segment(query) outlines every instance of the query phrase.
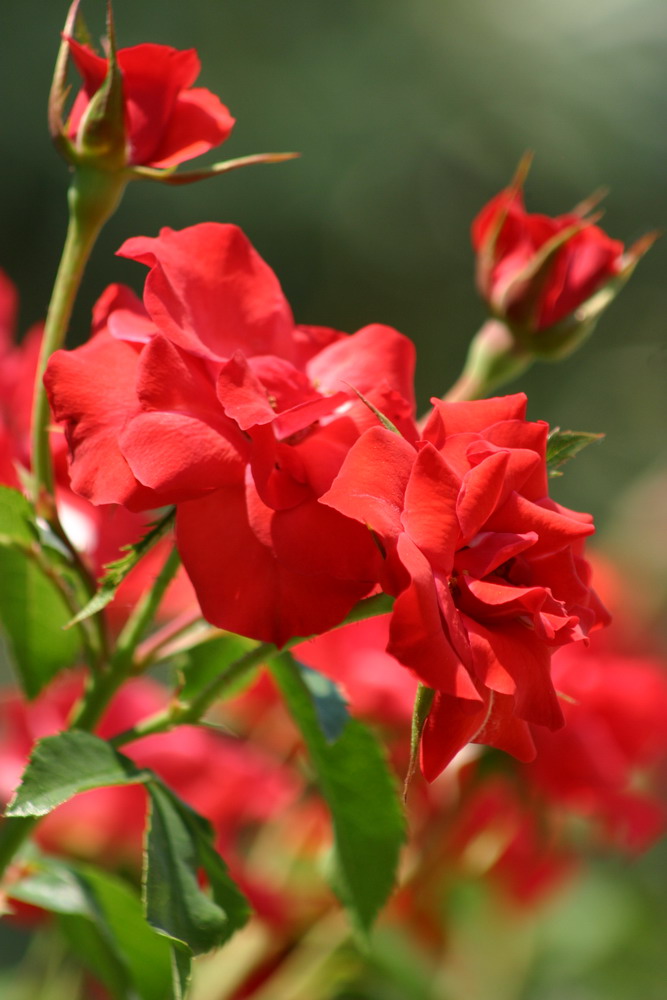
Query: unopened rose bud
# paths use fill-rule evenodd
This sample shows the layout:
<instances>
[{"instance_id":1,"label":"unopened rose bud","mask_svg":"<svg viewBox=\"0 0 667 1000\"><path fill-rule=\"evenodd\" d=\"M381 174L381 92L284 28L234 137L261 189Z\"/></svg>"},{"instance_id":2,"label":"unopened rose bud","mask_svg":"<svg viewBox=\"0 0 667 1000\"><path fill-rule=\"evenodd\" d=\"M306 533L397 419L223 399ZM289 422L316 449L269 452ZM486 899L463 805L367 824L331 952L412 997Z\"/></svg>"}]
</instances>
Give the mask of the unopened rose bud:
<instances>
[{"instance_id":1,"label":"unopened rose bud","mask_svg":"<svg viewBox=\"0 0 667 1000\"><path fill-rule=\"evenodd\" d=\"M616 295L655 238L653 233L626 251L622 242L610 238L596 223L599 217L589 214L597 199L593 198L569 213L555 218L525 212L522 187L530 161L524 158L511 185L496 196L482 210L472 224L472 241L477 257L477 285L494 318L507 326L516 344L521 350L538 357L557 358L570 353L592 330L601 313Z\"/></svg>"}]
</instances>

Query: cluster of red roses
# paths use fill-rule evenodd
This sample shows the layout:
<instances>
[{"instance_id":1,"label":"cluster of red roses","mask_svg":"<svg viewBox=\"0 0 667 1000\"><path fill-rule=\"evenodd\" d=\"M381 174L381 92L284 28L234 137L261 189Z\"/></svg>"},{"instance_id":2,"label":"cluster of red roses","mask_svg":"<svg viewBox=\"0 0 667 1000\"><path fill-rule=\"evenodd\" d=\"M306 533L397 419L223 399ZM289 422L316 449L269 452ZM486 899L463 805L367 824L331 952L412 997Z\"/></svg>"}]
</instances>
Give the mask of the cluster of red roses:
<instances>
[{"instance_id":1,"label":"cluster of red roses","mask_svg":"<svg viewBox=\"0 0 667 1000\"><path fill-rule=\"evenodd\" d=\"M594 591L582 547L593 530L590 516L564 508L548 496L547 424L527 421L523 394L470 401L459 385L455 401L433 400L430 412L417 421L413 385L415 348L395 329L374 323L352 334L296 323L275 275L236 226L208 223L126 241L119 254L149 267L142 301L122 285L108 287L94 309L92 337L82 348L54 353L44 378L57 428L51 435L59 517L95 572L142 533L151 511L176 505L176 543L185 569L160 606L160 615L180 614L197 603L213 626L281 647L301 637L295 656L343 685L353 712L383 726L391 751L405 769L412 707L419 682L435 693L421 736L421 771L432 782L471 741L507 751L524 763L490 773L475 752L431 786L420 785L413 799L413 868L394 905L441 941L441 884L466 867L479 839L494 845L484 871L520 901L533 900L571 869L575 858L560 830L569 812L596 821L605 836L630 849L647 846L665 827L667 816L651 782L666 760L667 680L657 659L620 655L614 645L588 636L609 619ZM258 880L246 864L246 849L261 823L273 818L283 854L304 857L304 844L322 841L321 801L304 795L306 781L289 763L296 739L276 692L265 678L219 712L242 739L189 726L136 741L127 752L139 766L150 768L213 823L217 842L260 915L283 930L286 950L308 920L289 894ZM473 224L479 290L513 350L525 356L569 348L600 309L579 311L631 270L644 248L625 251L579 210L556 219L526 214L518 181L487 204ZM191 86L200 68L195 54L147 44L116 54L122 81L121 172L170 177L178 164L225 141L234 121L214 94ZM121 787L89 791L51 812L36 834L46 848L118 866L136 863L143 821L143 788ZM0 483L20 488L19 468L30 466L29 425L41 330L14 346L15 293L0 273ZM83 683L72 675L57 678L32 705L10 693L0 709L0 800L10 799L35 741L64 729ZM85 81L66 123L54 122L74 165L91 156L92 109L110 64L67 35L63 41ZM153 680L134 678L109 702L97 732L111 738L165 706L168 694ZM160 544L125 582L111 611L118 621L146 589L169 540ZM391 614L336 628L360 600L382 592L394 598Z\"/></svg>"},{"instance_id":2,"label":"cluster of red roses","mask_svg":"<svg viewBox=\"0 0 667 1000\"><path fill-rule=\"evenodd\" d=\"M415 421L412 382L414 350L407 338L387 327L372 324L349 337L331 329L297 326L275 276L236 227L206 223L180 232L163 230L158 238L134 238L120 252L149 266L142 305L127 288L110 287L95 308L95 335L80 349L53 355L45 379L56 421L63 422L71 453L72 487L95 504L117 503L139 511L176 503L176 542L206 619L221 628L278 644L333 628L363 596L381 589L395 597L389 651L438 694L424 735L424 773L432 779L464 744L475 738L528 759L534 754L530 724L557 728L563 720L548 668L552 649L584 637L606 617L591 588L581 546L593 529L590 517L566 510L549 498L545 457L547 425L526 421L523 395L463 403L436 402L421 431ZM381 426L378 412L394 427Z\"/></svg>"},{"instance_id":3,"label":"cluster of red roses","mask_svg":"<svg viewBox=\"0 0 667 1000\"><path fill-rule=\"evenodd\" d=\"M395 598L387 650L436 694L423 737L422 769L432 779L467 741L485 742L528 760L535 754L531 725L557 729L564 721L549 669L553 649L583 638L607 619L591 588L582 542L593 530L590 517L563 508L549 498L545 457L547 425L526 421L523 395L460 403L435 401L431 413L417 424L413 389L414 347L400 332L373 324L350 336L328 328L297 325L274 274L235 226L209 223L127 241L119 254L149 266L142 303L124 287L107 288L95 308L93 337L84 347L52 356L45 378L54 417L66 428L72 490L96 505L118 504L136 513L176 504L176 543L205 618L224 629L280 645L336 627L359 600L381 590ZM559 322L627 268L622 246L578 214L555 220L525 214L517 183L484 208L473 227L481 290L497 318L538 332ZM196 55L152 45L119 51L116 62L122 77L124 168L169 169L226 139L234 120L212 93L191 87L199 66ZM110 63L66 35L65 43L85 81L67 122L55 123L73 158L88 156L86 130Z\"/></svg>"}]
</instances>

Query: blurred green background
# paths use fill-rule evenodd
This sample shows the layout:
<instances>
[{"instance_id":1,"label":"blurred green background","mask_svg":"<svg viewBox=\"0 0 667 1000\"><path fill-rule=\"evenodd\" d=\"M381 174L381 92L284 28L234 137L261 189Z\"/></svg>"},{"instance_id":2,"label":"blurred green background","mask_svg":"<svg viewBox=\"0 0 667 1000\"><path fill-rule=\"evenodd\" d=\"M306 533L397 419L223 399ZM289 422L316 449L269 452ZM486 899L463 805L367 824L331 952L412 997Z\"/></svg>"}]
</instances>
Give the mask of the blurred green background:
<instances>
[{"instance_id":1,"label":"blurred green background","mask_svg":"<svg viewBox=\"0 0 667 1000\"><path fill-rule=\"evenodd\" d=\"M610 234L629 243L650 229L667 227L667 59L667 20L663 0L437 0L191 0L187 4L138 0L116 0L115 9L120 45L150 40L198 49L204 66L200 82L220 95L239 121L218 159L267 150L300 150L303 159L288 164L252 168L179 191L148 184L132 184L120 213L109 224L97 248L75 319L73 338L86 337L91 304L109 281L121 279L141 288L144 268L112 257L124 238L210 219L240 223L278 274L299 320L352 331L375 320L393 325L414 339L419 349L418 388L423 405L452 382L484 313L473 288L469 225L479 208L508 181L523 150L537 153L527 188L528 210L559 214L603 184L611 187L604 224ZM607 442L591 450L558 486L559 499L592 510L604 528L619 492L644 471L665 462L667 362L665 267L667 242L654 247L583 351L562 365L537 367L517 385L531 395L531 415L565 427L607 431ZM1 0L2 127L0 131L0 263L21 287L23 325L44 315L64 233L66 168L53 151L45 126L46 95L67 3L53 0ZM85 0L82 8L95 37L103 34L103 0Z\"/></svg>"},{"instance_id":2,"label":"blurred green background","mask_svg":"<svg viewBox=\"0 0 667 1000\"><path fill-rule=\"evenodd\" d=\"M458 374L470 337L485 315L473 288L469 225L479 208L508 181L524 149L537 154L527 187L528 210L559 215L602 184L611 187L603 226L628 244L648 230L667 227L667 58L667 22L663 0L343 0L188 0L188 4L153 0L115 0L119 44L129 45L148 40L198 49L204 66L200 83L219 94L239 121L218 159L265 151L300 150L303 158L288 164L252 168L184 189L132 184L121 210L101 236L74 319L72 344L86 337L91 305L109 281L121 280L140 290L144 269L112 255L126 237L211 219L239 223L279 275L298 320L352 331L372 321L389 323L415 339L418 347L418 388L421 404L444 392ZM603 544L647 584L657 612L664 601L667 541L667 359L665 266L667 241L659 241L581 352L558 366L540 365L510 388L528 391L531 416L568 428L607 432L606 441L589 449L554 487L558 500L595 514ZM45 127L46 101L66 0L0 0L0 264L20 287L22 328L44 316L64 234L66 169L53 150ZM625 1000L654 996L609 973L585 986L553 975L548 933L540 981L525 997ZM643 890L634 886L637 903L622 928L627 947L662 940L667 930L664 905L656 922L642 910ZM83 11L95 36L103 33L103 0L84 0ZM664 896L664 867L656 856L641 877ZM660 949L648 947L642 967L646 982ZM596 877L609 887L616 884L606 869ZM665 959L655 975L667 982Z\"/></svg>"}]
</instances>

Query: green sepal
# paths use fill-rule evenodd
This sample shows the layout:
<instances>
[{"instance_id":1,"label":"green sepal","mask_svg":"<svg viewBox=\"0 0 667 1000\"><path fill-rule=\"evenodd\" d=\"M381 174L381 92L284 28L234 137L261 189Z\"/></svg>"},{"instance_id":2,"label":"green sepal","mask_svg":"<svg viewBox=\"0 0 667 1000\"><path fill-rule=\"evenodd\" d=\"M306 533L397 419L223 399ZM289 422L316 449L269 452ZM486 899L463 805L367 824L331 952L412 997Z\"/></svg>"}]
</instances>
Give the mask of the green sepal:
<instances>
[{"instance_id":1,"label":"green sepal","mask_svg":"<svg viewBox=\"0 0 667 1000\"><path fill-rule=\"evenodd\" d=\"M410 785L418 770L422 732L430 711L436 691L420 682L416 693L411 726L410 759L404 785L404 798L406 800Z\"/></svg>"},{"instance_id":2,"label":"green sepal","mask_svg":"<svg viewBox=\"0 0 667 1000\"><path fill-rule=\"evenodd\" d=\"M111 3L107 7L107 37L108 41L107 64L107 73L101 86L92 97L77 130L76 149L78 159L82 162L94 163L106 170L119 171L125 169L127 157L122 77L117 58L114 23Z\"/></svg>"},{"instance_id":3,"label":"green sepal","mask_svg":"<svg viewBox=\"0 0 667 1000\"><path fill-rule=\"evenodd\" d=\"M147 180L174 186L186 185L214 177L247 166L259 164L284 162L300 157L301 153L291 152L285 153L272 153L254 154L216 163L207 168L179 172L177 166L162 169L137 165L130 168L131 177L141 180Z\"/></svg>"},{"instance_id":4,"label":"green sepal","mask_svg":"<svg viewBox=\"0 0 667 1000\"><path fill-rule=\"evenodd\" d=\"M603 439L605 435L600 433L564 431L557 427L551 430L547 438L546 461L549 476L553 478L561 476L560 467L572 458L584 448L596 441Z\"/></svg>"}]
</instances>

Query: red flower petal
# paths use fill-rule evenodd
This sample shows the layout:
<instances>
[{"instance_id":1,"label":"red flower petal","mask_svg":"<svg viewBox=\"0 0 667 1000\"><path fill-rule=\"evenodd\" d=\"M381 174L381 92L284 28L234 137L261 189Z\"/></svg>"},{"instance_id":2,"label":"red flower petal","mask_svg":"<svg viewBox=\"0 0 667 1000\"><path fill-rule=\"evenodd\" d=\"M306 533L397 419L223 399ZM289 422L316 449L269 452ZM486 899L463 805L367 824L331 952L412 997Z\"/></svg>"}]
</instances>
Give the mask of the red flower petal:
<instances>
[{"instance_id":1,"label":"red flower petal","mask_svg":"<svg viewBox=\"0 0 667 1000\"><path fill-rule=\"evenodd\" d=\"M179 231L164 228L157 238L138 237L125 241L118 254L145 263L150 269L145 285L144 302L149 314L159 328L172 342L193 354L214 360L227 360L239 349L245 357L259 354L274 354L290 360L294 349L292 334L294 327L291 311L274 273L262 259L238 227L213 223L204 223Z\"/></svg>"}]
</instances>

